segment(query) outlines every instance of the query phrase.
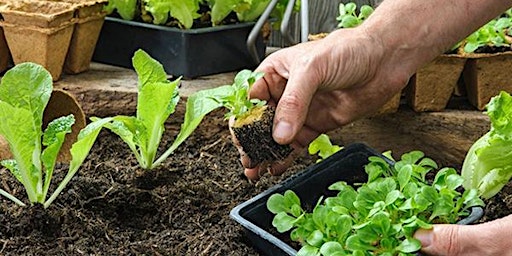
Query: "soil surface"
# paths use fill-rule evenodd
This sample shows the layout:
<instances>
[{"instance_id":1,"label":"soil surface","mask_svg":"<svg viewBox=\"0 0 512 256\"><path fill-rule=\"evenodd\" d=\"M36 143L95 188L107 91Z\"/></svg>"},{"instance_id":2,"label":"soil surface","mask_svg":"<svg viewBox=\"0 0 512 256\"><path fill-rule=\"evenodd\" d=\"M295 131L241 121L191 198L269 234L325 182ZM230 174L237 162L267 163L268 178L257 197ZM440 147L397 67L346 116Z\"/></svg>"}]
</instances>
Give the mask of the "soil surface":
<instances>
[{"instance_id":1,"label":"soil surface","mask_svg":"<svg viewBox=\"0 0 512 256\"><path fill-rule=\"evenodd\" d=\"M142 171L126 145L116 136L106 131L102 132L86 161L64 191L46 211L38 206L23 208L0 196L0 255L258 255L244 236L242 227L229 217L230 210L237 205L260 193L288 176L301 170L313 163L314 159L304 156L300 157L285 175L278 177L265 176L258 182L250 182L243 175L238 153L231 142L225 121L220 118L208 118L202 125L160 168L150 171ZM512 207L512 186L507 186L504 191L492 200L486 209L485 221L510 214ZM0 169L0 187L12 193L26 202L25 192L5 169ZM177 130L178 124L170 124L166 132L164 144L169 145ZM59 181L68 165L61 165L54 180Z\"/></svg>"},{"instance_id":2,"label":"soil surface","mask_svg":"<svg viewBox=\"0 0 512 256\"><path fill-rule=\"evenodd\" d=\"M0 255L216 255L259 255L244 238L242 226L229 218L230 209L258 194L286 177L310 164L313 160L303 157L298 160L287 174L281 177L264 176L259 182L250 182L244 177L237 150L232 144L225 121L220 118L210 118L158 169L144 172L138 166L136 160L127 146L116 136L106 131L102 131L90 154L77 174L50 207L45 210L40 207L23 208L0 196ZM0 187L14 194L24 202L28 202L25 192L8 171L2 168L0 172ZM170 124L167 129L163 144L169 145L177 132L177 124ZM67 169L67 165L62 165L53 182L59 181Z\"/></svg>"}]
</instances>

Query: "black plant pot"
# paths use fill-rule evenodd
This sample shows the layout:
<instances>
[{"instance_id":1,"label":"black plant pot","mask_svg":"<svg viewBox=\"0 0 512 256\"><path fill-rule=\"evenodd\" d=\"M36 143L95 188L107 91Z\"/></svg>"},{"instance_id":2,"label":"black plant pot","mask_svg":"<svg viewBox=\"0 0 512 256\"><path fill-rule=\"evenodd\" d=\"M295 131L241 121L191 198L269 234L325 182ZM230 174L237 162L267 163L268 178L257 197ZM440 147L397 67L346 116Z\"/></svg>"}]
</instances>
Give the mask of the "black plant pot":
<instances>
[{"instance_id":1,"label":"black plant pot","mask_svg":"<svg viewBox=\"0 0 512 256\"><path fill-rule=\"evenodd\" d=\"M304 171L292 177L247 201L235 207L230 213L230 217L242 225L245 229L247 237L250 242L262 255L296 255L298 251L285 241L290 241L289 237L289 233L279 234L272 225L272 221L274 216L271 212L267 210L266 202L271 195L277 193L281 194L288 190L293 190L301 200L302 206L305 210L310 211L313 209L321 196L328 197L336 195L336 192L328 190L328 186L336 182L341 180L345 181L349 184L359 183L367 181L367 177L364 167L369 162L367 157L374 156L383 156L364 144L356 143L358 144L351 144L325 160L308 168ZM483 209L476 206L468 217L458 222L458 224L469 224L474 222L481 218L483 214Z\"/></svg>"},{"instance_id":2,"label":"black plant pot","mask_svg":"<svg viewBox=\"0 0 512 256\"><path fill-rule=\"evenodd\" d=\"M124 67L132 68L131 58L136 50L143 49L160 62L168 74L175 76L182 76L189 78L238 70L246 68L254 68L258 64L250 55L247 44L247 38L255 23L245 23L213 27L184 30L180 29L107 17L101 31L93 57L93 61ZM261 60L264 56L266 47L260 34L256 41L256 48Z\"/></svg>"}]
</instances>

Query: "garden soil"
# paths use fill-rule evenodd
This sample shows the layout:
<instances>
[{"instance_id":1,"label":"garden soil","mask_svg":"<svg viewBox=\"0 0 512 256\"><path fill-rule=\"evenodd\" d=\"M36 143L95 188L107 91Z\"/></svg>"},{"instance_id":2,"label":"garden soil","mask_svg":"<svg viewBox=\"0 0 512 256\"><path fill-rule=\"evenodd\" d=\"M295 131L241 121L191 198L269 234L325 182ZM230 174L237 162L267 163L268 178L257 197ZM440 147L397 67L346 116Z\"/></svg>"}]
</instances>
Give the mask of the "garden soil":
<instances>
[{"instance_id":1,"label":"garden soil","mask_svg":"<svg viewBox=\"0 0 512 256\"><path fill-rule=\"evenodd\" d=\"M250 182L244 177L237 150L232 145L226 123L222 118L208 118L160 168L150 171L142 171L126 145L117 137L106 131L102 131L90 154L79 171L56 201L46 211L40 207L22 208L5 199L0 197L0 255L258 255L244 237L242 227L228 216L232 208L254 196L287 177L313 163L314 159L304 156L300 157L285 175L280 177L264 176L259 182ZM490 220L509 214L512 208L512 186L508 186L487 206L485 220ZM0 186L26 201L25 192L5 169L0 169ZM168 146L178 131L179 124L169 124L163 143ZM60 180L68 166L63 164L59 168L54 180Z\"/></svg>"}]
</instances>

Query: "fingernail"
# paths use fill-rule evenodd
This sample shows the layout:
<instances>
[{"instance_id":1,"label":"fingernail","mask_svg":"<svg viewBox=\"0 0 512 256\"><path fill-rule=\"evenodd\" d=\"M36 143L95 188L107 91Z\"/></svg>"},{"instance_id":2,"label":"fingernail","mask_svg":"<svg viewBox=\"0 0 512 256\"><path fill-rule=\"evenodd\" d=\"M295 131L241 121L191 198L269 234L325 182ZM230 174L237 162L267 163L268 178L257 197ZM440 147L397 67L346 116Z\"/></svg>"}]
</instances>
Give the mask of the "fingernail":
<instances>
[{"instance_id":1,"label":"fingernail","mask_svg":"<svg viewBox=\"0 0 512 256\"><path fill-rule=\"evenodd\" d=\"M282 142L290 140L289 139L292 135L292 128L291 124L285 121L279 121L276 125L274 129L273 135L275 140L278 142Z\"/></svg>"},{"instance_id":2,"label":"fingernail","mask_svg":"<svg viewBox=\"0 0 512 256\"><path fill-rule=\"evenodd\" d=\"M415 232L414 237L420 241L423 248L430 246L432 243L433 235L433 231L431 230L419 229L419 230Z\"/></svg>"}]
</instances>

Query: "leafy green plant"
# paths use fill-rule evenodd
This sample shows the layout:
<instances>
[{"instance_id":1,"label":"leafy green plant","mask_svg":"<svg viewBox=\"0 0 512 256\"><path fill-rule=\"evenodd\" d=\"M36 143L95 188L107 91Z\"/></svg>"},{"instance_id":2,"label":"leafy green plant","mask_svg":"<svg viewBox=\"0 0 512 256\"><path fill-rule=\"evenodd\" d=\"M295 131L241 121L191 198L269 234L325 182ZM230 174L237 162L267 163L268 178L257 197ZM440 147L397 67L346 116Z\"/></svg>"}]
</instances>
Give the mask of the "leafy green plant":
<instances>
[{"instance_id":1,"label":"leafy green plant","mask_svg":"<svg viewBox=\"0 0 512 256\"><path fill-rule=\"evenodd\" d=\"M104 9L110 14L116 11L124 20L141 20L145 22L161 25L168 25L176 20L180 28L191 29L194 25L194 21L209 22L214 26L223 24L231 13L235 14L239 22L251 22L256 20L264 11L271 0L140 0L140 3L136 0L110 0ZM289 0L281 0L286 3Z\"/></svg>"},{"instance_id":2,"label":"leafy green plant","mask_svg":"<svg viewBox=\"0 0 512 256\"><path fill-rule=\"evenodd\" d=\"M475 52L479 48L486 46L493 46L497 47L506 46L510 46L511 42L507 37L506 32L512 23L512 19L503 17L496 20L492 20L474 32L465 39L464 44L463 50L467 53L471 53Z\"/></svg>"},{"instance_id":3,"label":"leafy green plant","mask_svg":"<svg viewBox=\"0 0 512 256\"><path fill-rule=\"evenodd\" d=\"M340 2L339 9L339 16L335 19L337 19L339 28L352 28L357 26L360 24L372 14L374 10L371 6L367 5L362 5L357 14L357 6L354 2L350 2L345 4Z\"/></svg>"},{"instance_id":4,"label":"leafy green plant","mask_svg":"<svg viewBox=\"0 0 512 256\"><path fill-rule=\"evenodd\" d=\"M486 112L490 119L491 123L490 131L485 134L473 144L468 152L464 161L461 174L465 178L464 187L467 189L478 189L478 194L485 198L491 198L502 189L512 176L512 97L506 92L502 92L497 96L493 97L488 104Z\"/></svg>"},{"instance_id":5,"label":"leafy green plant","mask_svg":"<svg viewBox=\"0 0 512 256\"><path fill-rule=\"evenodd\" d=\"M16 66L4 74L0 86L0 133L7 141L14 159L3 160L0 163L9 170L13 175L25 188L30 204L39 203L46 208L52 203L76 173L88 154L96 139L104 122L108 120L91 123L81 130L76 141L70 149L71 157L68 172L48 199L47 197L57 157L66 135L71 132L71 128L75 121L73 115L64 116L51 121L43 132L43 114L52 92L52 77L42 66L32 63L23 63ZM1 188L0 193L20 206L27 206L22 201Z\"/></svg>"},{"instance_id":6,"label":"leafy green plant","mask_svg":"<svg viewBox=\"0 0 512 256\"><path fill-rule=\"evenodd\" d=\"M238 72L234 79L234 83L230 85L225 85L210 89L204 90L197 92L190 97L187 102L187 112L191 111L194 109L201 109L201 114L206 114L218 108L223 107L229 111L225 114L226 119L233 117L242 117L247 114L256 107L264 106L267 102L257 99L249 99L249 92L253 84L265 74L258 72L253 72L249 70L243 70Z\"/></svg>"},{"instance_id":7,"label":"leafy green plant","mask_svg":"<svg viewBox=\"0 0 512 256\"><path fill-rule=\"evenodd\" d=\"M169 148L156 160L157 153L165 128L164 126L165 122L174 111L179 100L178 86L180 82L180 78L171 82L167 80L167 76L161 64L142 50L138 50L134 55L133 60L133 65L138 76L138 95L136 116L118 116L106 118L111 121L105 123L105 127L119 136L127 144L134 154L140 166L145 169L152 169L161 163L190 135L197 125L192 127L182 127L177 138ZM93 116L92 120L102 120Z\"/></svg>"},{"instance_id":8,"label":"leafy green plant","mask_svg":"<svg viewBox=\"0 0 512 256\"><path fill-rule=\"evenodd\" d=\"M443 168L438 171L432 183L427 183L426 174L438 168L436 163L419 151L412 151L401 156L401 160L392 165L381 157L370 157L365 169L369 179L357 188L342 181L332 184L329 189L337 192L336 196L319 199L311 213L303 209L299 198L291 189L282 194L271 195L267 202L267 208L275 215L272 223L279 233L290 231L291 240L299 242L302 246L297 255L412 255L421 248L421 243L412 236L418 228L430 229L433 223L454 223L460 218L468 215L470 207L483 205L483 201L478 198L476 189L467 190L461 193L458 189L463 182L463 178L452 168Z\"/></svg>"},{"instance_id":9,"label":"leafy green plant","mask_svg":"<svg viewBox=\"0 0 512 256\"><path fill-rule=\"evenodd\" d=\"M327 158L342 149L342 147L337 145L333 145L328 135L324 134L321 134L314 140L310 143L308 147L308 151L310 155L314 155L317 154L320 158L316 161L319 162Z\"/></svg>"}]
</instances>

